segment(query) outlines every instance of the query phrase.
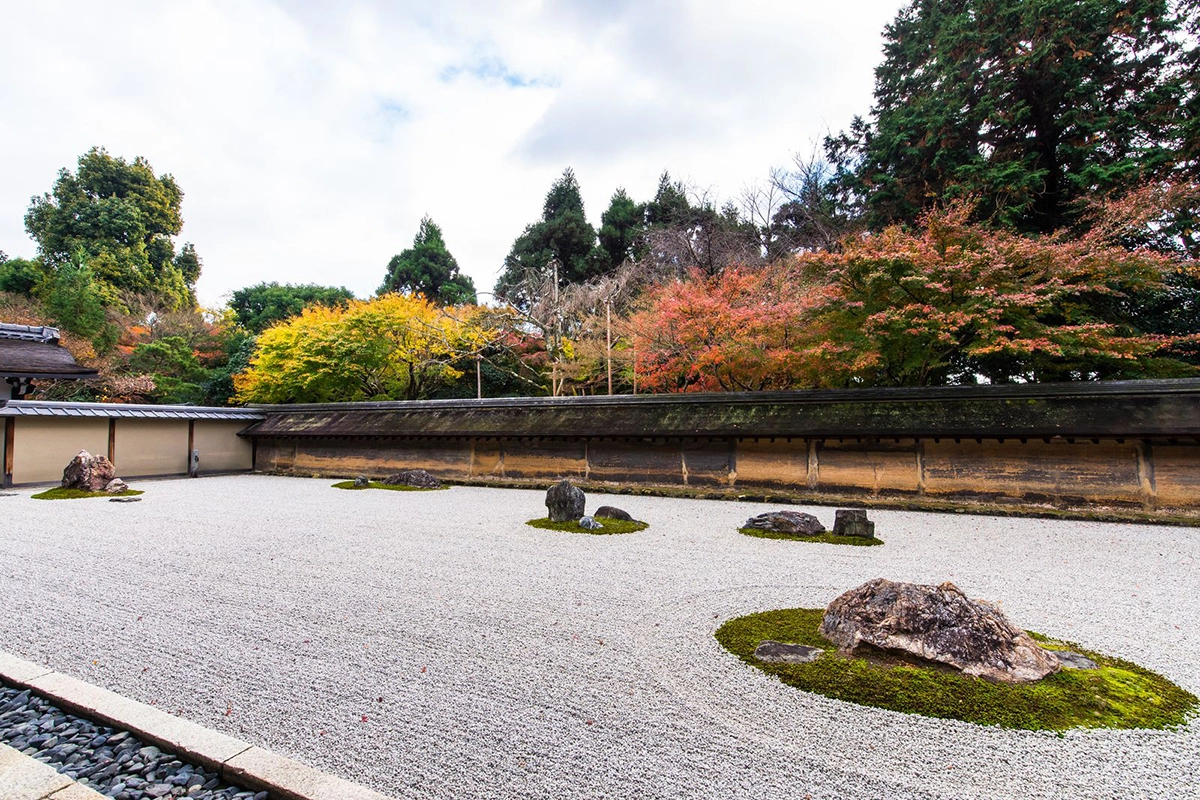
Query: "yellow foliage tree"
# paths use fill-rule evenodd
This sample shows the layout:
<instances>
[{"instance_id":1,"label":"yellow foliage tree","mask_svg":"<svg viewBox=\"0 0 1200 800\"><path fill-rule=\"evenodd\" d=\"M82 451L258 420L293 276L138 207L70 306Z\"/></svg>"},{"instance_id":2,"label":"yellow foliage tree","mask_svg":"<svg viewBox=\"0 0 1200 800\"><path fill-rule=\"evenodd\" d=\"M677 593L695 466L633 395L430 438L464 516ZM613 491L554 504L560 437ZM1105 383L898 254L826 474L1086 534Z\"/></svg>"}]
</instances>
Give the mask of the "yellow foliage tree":
<instances>
[{"instance_id":1,"label":"yellow foliage tree","mask_svg":"<svg viewBox=\"0 0 1200 800\"><path fill-rule=\"evenodd\" d=\"M483 349L492 338L477 307L470 306L444 307L430 303L422 297L390 294L367 301L352 301L344 309L314 305L299 315L267 329L259 338L248 371L234 377L239 402L274 403L325 402L425 398L442 385L463 375L451 365Z\"/></svg>"}]
</instances>

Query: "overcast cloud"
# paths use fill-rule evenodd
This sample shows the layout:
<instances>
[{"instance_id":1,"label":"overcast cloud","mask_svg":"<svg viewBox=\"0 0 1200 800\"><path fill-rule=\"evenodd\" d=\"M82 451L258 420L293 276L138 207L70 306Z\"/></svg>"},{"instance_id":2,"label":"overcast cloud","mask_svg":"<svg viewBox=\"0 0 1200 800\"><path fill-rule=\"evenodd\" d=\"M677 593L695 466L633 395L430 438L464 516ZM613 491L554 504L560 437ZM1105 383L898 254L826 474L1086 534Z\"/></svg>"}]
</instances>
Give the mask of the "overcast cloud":
<instances>
[{"instance_id":1,"label":"overcast cloud","mask_svg":"<svg viewBox=\"0 0 1200 800\"><path fill-rule=\"evenodd\" d=\"M895 16L900 0L853 0L847 3L682 1L676 2L351 2L244 0L221 2L0 2L0 248L15 257L36 254L22 224L31 196L49 191L58 171L95 145L128 159L144 155L159 173L171 172L185 191L183 241L194 242L204 263L199 293L202 304L215 305L231 290L264 280L344 285L363 298L376 290L391 256L409 245L424 213L442 226L450 249L480 289L489 291L514 238L539 216L546 190L565 166L575 168L593 225L619 185L640 201L651 197L662 169L721 198L731 198L822 136L869 109L883 26Z\"/></svg>"}]
</instances>

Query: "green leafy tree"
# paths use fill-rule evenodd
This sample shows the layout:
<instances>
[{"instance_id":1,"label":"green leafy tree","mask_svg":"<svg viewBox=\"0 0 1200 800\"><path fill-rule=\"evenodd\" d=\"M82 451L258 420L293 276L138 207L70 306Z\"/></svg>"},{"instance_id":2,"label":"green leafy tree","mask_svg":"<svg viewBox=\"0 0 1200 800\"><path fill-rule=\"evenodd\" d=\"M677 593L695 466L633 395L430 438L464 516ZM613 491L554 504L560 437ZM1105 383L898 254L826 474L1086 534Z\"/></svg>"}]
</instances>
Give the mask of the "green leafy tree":
<instances>
[{"instance_id":1,"label":"green leafy tree","mask_svg":"<svg viewBox=\"0 0 1200 800\"><path fill-rule=\"evenodd\" d=\"M344 306L354 298L353 293L343 287L329 287L312 284L296 285L263 282L234 292L229 304L238 323L253 334L257 334L277 323L299 315L305 308L315 305L334 307Z\"/></svg>"},{"instance_id":2,"label":"green leafy tree","mask_svg":"<svg viewBox=\"0 0 1200 800\"><path fill-rule=\"evenodd\" d=\"M1076 222L1081 198L1129 190L1147 179L1175 170L1180 102L1185 91L1177 67L1183 13L1165 0L1045 0L913 0L885 30L885 60L876 70L875 106L869 121L856 119L849 132L826 141L829 155L840 167L843 198L864 203L870 227L915 220L922 211L956 198L975 196L980 217L1025 232L1046 233Z\"/></svg>"},{"instance_id":3,"label":"green leafy tree","mask_svg":"<svg viewBox=\"0 0 1200 800\"><path fill-rule=\"evenodd\" d=\"M430 299L453 305L476 303L476 290L471 278L460 273L457 261L448 250L440 227L427 216L421 220L420 227L411 247L394 256L388 264L387 274L377 293L397 292L407 294L421 294Z\"/></svg>"},{"instance_id":4,"label":"green leafy tree","mask_svg":"<svg viewBox=\"0 0 1200 800\"><path fill-rule=\"evenodd\" d=\"M210 377L209 371L203 368L192 347L183 336L168 336L135 346L129 358L129 367L136 372L152 376L155 386L152 396L153 401L172 404L200 402L204 396L204 384Z\"/></svg>"},{"instance_id":5,"label":"green leafy tree","mask_svg":"<svg viewBox=\"0 0 1200 800\"><path fill-rule=\"evenodd\" d=\"M37 260L29 260L18 258L0 259L0 292L6 292L31 297L37 287L45 277L45 271L41 263Z\"/></svg>"},{"instance_id":6,"label":"green leafy tree","mask_svg":"<svg viewBox=\"0 0 1200 800\"><path fill-rule=\"evenodd\" d=\"M27 232L37 241L40 255L50 272L67 265L80 249L89 258L97 281L110 287L109 298L123 291L141 294L153 291L173 296L178 306L194 305L194 287L200 264L193 248L185 247L181 263L176 265L173 239L182 229L181 203L184 194L170 174L156 176L149 162L139 157L131 163L109 155L103 148L94 148L79 159L76 173L62 169L51 192L33 199L24 220Z\"/></svg>"},{"instance_id":7,"label":"green leafy tree","mask_svg":"<svg viewBox=\"0 0 1200 800\"><path fill-rule=\"evenodd\" d=\"M545 277L557 263L560 284L582 282L599 273L601 267L592 254L596 239L596 232L586 220L579 184L569 167L552 186L545 200L541 220L529 226L514 242L495 287L495 295L521 306L529 305L528 288L532 283L544 283Z\"/></svg>"}]
</instances>

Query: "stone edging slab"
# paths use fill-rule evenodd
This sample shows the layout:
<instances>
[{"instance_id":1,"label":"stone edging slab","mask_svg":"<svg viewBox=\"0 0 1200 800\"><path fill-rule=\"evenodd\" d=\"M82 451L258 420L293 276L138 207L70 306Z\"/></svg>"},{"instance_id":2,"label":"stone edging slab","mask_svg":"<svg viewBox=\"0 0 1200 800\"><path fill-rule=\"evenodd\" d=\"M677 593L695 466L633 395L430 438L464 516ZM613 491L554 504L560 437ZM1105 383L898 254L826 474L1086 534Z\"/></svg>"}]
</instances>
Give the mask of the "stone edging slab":
<instances>
[{"instance_id":1,"label":"stone edging slab","mask_svg":"<svg viewBox=\"0 0 1200 800\"><path fill-rule=\"evenodd\" d=\"M164 750L168 749L198 764L218 771L225 780L259 791L267 790L273 800L392 800L387 796L348 781L326 774L299 762L167 713L161 710L0 651L0 680L12 685L33 690L66 710L114 727L127 730ZM83 800L84 795L44 794L35 797L52 797L59 800ZM84 788L62 776L73 785Z\"/></svg>"},{"instance_id":2,"label":"stone edging slab","mask_svg":"<svg viewBox=\"0 0 1200 800\"><path fill-rule=\"evenodd\" d=\"M105 796L59 772L54 768L20 752L4 744L0 744L0 796L8 800L107 800Z\"/></svg>"}]
</instances>

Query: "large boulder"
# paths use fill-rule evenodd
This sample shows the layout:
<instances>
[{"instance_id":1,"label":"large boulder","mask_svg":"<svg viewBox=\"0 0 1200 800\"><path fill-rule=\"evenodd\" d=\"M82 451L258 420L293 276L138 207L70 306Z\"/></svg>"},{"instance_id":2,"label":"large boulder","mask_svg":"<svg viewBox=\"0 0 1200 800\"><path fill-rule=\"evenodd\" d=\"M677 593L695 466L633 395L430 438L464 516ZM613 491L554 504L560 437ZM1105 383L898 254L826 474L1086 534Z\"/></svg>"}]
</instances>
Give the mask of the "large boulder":
<instances>
[{"instance_id":1,"label":"large boulder","mask_svg":"<svg viewBox=\"0 0 1200 800\"><path fill-rule=\"evenodd\" d=\"M396 486L409 486L426 489L437 489L442 487L441 481L425 470L421 469L406 469L390 475L383 479L384 484Z\"/></svg>"},{"instance_id":2,"label":"large boulder","mask_svg":"<svg viewBox=\"0 0 1200 800\"><path fill-rule=\"evenodd\" d=\"M840 595L827 608L819 632L846 654L860 654L882 651L905 659L944 665L971 676L1007 683L1036 681L1060 670L1058 657L1039 646L1026 632L1011 624L998 607L970 599L949 581L938 586L910 584L878 578Z\"/></svg>"},{"instance_id":3,"label":"large boulder","mask_svg":"<svg viewBox=\"0 0 1200 800\"><path fill-rule=\"evenodd\" d=\"M812 536L824 533L826 529L815 516L805 513L785 510L768 512L750 518L742 527L758 530L771 531L786 534L802 536Z\"/></svg>"},{"instance_id":4,"label":"large boulder","mask_svg":"<svg viewBox=\"0 0 1200 800\"><path fill-rule=\"evenodd\" d=\"M584 514L586 498L582 490L576 487L568 480L564 479L550 488L547 492L545 500L550 521L560 522L571 521L578 521Z\"/></svg>"},{"instance_id":5,"label":"large boulder","mask_svg":"<svg viewBox=\"0 0 1200 800\"><path fill-rule=\"evenodd\" d=\"M70 462L63 471L61 487L101 493L115 477L115 469L113 465L105 456L91 455L85 450L81 450Z\"/></svg>"}]
</instances>

